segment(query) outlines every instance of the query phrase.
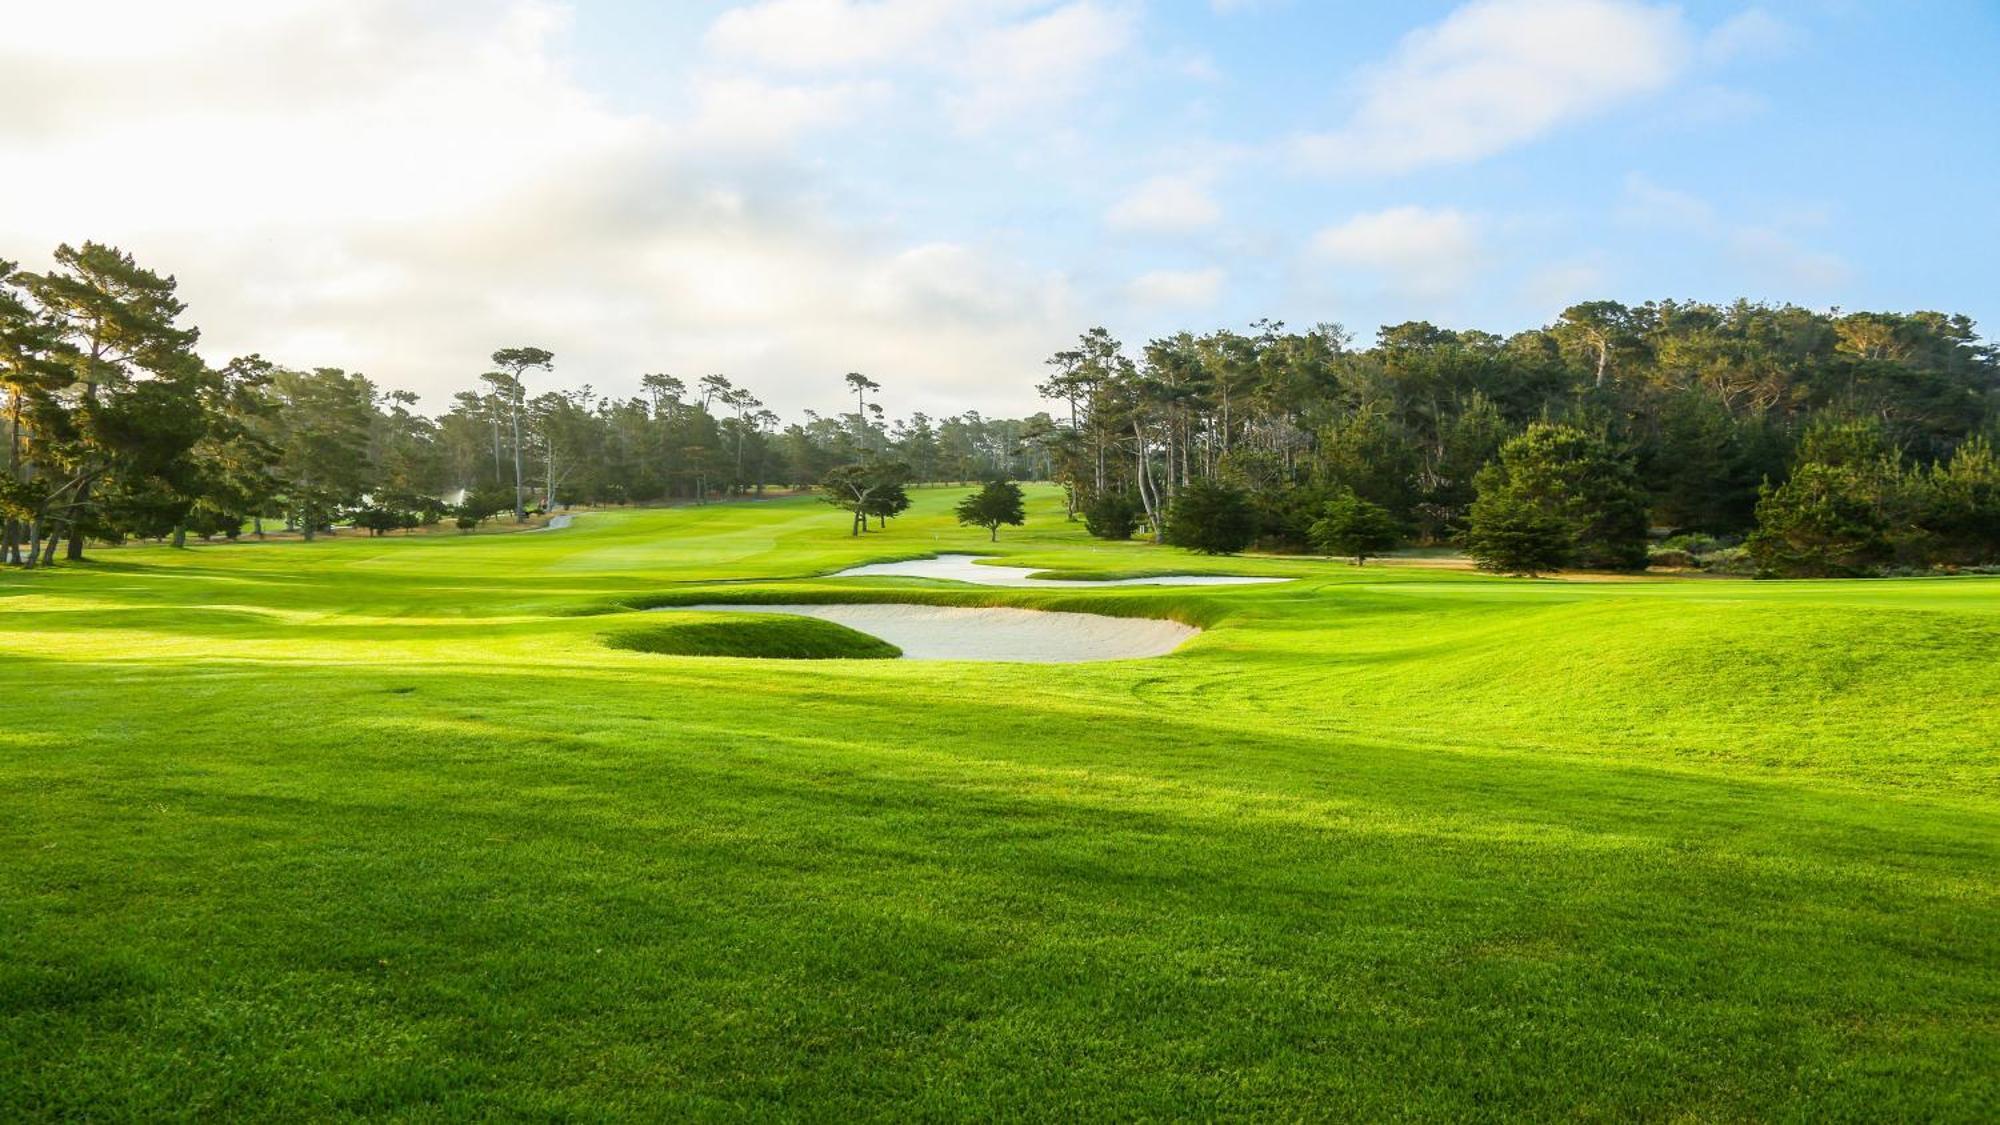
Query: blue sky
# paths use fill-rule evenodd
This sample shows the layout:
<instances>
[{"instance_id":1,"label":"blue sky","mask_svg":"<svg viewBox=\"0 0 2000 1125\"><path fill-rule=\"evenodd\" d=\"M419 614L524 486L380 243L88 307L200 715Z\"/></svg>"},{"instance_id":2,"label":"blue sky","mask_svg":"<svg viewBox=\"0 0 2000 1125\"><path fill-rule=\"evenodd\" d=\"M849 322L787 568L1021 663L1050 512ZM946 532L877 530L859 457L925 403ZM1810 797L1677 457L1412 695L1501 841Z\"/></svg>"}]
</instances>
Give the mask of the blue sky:
<instances>
[{"instance_id":1,"label":"blue sky","mask_svg":"<svg viewBox=\"0 0 2000 1125\"><path fill-rule=\"evenodd\" d=\"M1279 0L758 0L745 2L200 0L201 19L166 21L138 0L80 0L0 44L2 156L27 173L0 187L0 255L33 261L59 238L116 240L181 277L211 350L349 367L436 397L476 374L492 347L531 341L557 350L562 380L628 394L643 371L728 372L778 405L837 409L839 373L861 368L892 387L891 407L1029 411L1040 358L1097 322L1134 344L1173 329L1337 321L1367 340L1379 324L1414 318L1504 332L1545 322L1579 298L1750 298L1849 308L1940 308L2000 324L1999 209L2000 4L1557 0L1342 4ZM96 188L32 186L91 150L145 156L158 181Z\"/></svg>"}]
</instances>

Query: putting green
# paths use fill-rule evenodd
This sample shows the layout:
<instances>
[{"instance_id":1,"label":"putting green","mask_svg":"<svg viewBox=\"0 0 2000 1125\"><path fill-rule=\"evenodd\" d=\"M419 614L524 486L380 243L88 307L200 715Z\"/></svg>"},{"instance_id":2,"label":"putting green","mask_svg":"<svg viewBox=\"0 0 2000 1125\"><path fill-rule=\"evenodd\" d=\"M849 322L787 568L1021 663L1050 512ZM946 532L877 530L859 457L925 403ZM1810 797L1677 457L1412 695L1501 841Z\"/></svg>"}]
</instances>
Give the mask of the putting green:
<instances>
[{"instance_id":1,"label":"putting green","mask_svg":"<svg viewBox=\"0 0 2000 1125\"><path fill-rule=\"evenodd\" d=\"M1519 581L1411 565L1201 556L1087 539L1048 489L1031 489L1030 526L992 543L948 518L960 490L925 490L889 531L851 539L843 515L806 499L593 514L556 533L112 550L87 567L0 575L8 644L0 665L0 1117L1278 1117L1976 1119L1991 1117L2000 1047L2000 581ZM1169 620L1204 630L1166 658L1076 665L746 659L613 649L607 640L664 625L658 605L879 603L1028 608ZM1233 573L1294 581L1229 587L986 588L899 577L827 577L850 566L983 550L1064 578Z\"/></svg>"}]
</instances>

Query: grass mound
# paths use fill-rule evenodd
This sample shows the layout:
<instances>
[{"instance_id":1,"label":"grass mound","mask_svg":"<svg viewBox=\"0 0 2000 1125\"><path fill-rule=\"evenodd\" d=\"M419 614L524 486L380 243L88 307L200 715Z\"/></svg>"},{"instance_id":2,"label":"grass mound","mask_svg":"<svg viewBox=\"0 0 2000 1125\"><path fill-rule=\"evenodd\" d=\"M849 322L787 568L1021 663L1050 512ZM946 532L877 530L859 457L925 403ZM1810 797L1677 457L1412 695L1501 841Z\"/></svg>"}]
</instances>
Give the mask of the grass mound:
<instances>
[{"instance_id":1,"label":"grass mound","mask_svg":"<svg viewBox=\"0 0 2000 1125\"><path fill-rule=\"evenodd\" d=\"M605 643L612 648L663 655L805 660L850 659L895 659L902 654L898 647L873 636L831 622L802 617L747 615L726 620L676 620L606 636Z\"/></svg>"}]
</instances>

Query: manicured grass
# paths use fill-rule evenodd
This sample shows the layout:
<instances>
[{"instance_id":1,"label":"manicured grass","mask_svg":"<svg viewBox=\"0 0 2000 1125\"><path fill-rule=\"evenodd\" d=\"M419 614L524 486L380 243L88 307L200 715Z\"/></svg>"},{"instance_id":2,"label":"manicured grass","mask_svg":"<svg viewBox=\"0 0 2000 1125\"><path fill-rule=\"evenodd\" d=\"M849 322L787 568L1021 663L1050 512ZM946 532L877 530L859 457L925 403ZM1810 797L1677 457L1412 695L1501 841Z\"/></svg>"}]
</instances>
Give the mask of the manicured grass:
<instances>
[{"instance_id":1,"label":"manicured grass","mask_svg":"<svg viewBox=\"0 0 2000 1125\"><path fill-rule=\"evenodd\" d=\"M2000 580L1761 584L1731 581L1527 582L1409 566L1205 557L1086 539L1047 490L1033 491L1030 526L994 544L949 522L953 490L926 490L889 532L850 539L841 514L806 500L589 515L562 532L115 551L86 568L0 576L8 643L0 664L0 1118L602 1117L1200 1117L1991 1120L2000 1083ZM1068 666L716 659L619 650L606 640L664 624L633 606L851 598L1169 615L1209 630L1168 659ZM1041 591L812 577L862 563L970 548L1062 574L1254 573L1298 578L1271 586Z\"/></svg>"}]
</instances>

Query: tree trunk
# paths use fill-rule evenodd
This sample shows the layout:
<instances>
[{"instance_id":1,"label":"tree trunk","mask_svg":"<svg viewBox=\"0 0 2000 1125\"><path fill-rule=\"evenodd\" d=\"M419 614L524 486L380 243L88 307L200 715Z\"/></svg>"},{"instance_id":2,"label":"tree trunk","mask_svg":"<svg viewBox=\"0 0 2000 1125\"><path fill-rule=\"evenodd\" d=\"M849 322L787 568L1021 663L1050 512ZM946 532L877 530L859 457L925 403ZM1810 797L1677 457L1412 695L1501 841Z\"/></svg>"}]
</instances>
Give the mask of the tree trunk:
<instances>
[{"instance_id":1,"label":"tree trunk","mask_svg":"<svg viewBox=\"0 0 2000 1125\"><path fill-rule=\"evenodd\" d=\"M514 403L510 411L516 489L515 504L515 514L518 523L525 519L524 500L523 466L519 427L519 410L518 403Z\"/></svg>"},{"instance_id":2,"label":"tree trunk","mask_svg":"<svg viewBox=\"0 0 2000 1125\"><path fill-rule=\"evenodd\" d=\"M70 561L82 561L84 557L84 537L81 518L90 493L90 482L86 480L78 487L73 503L75 515L69 522L69 533L65 557Z\"/></svg>"},{"instance_id":3,"label":"tree trunk","mask_svg":"<svg viewBox=\"0 0 2000 1125\"><path fill-rule=\"evenodd\" d=\"M186 547L186 529L185 524L177 524L173 531L172 538L172 546L177 549L182 549Z\"/></svg>"}]
</instances>

